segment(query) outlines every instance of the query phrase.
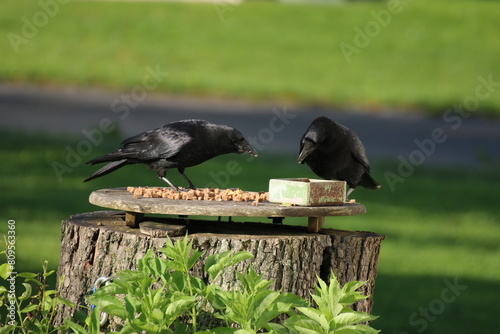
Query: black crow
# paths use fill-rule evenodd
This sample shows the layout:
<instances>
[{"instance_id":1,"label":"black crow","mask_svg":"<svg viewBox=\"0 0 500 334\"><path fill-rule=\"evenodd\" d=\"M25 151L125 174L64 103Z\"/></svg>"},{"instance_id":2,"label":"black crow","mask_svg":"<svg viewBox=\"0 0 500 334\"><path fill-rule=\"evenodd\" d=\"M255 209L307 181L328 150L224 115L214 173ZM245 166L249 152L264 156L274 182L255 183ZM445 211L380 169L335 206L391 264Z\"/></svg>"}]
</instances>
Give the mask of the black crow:
<instances>
[{"instance_id":1,"label":"black crow","mask_svg":"<svg viewBox=\"0 0 500 334\"><path fill-rule=\"evenodd\" d=\"M311 124L303 136L300 143L300 153L298 159L298 164L306 163L312 170L317 175L324 179L334 179L348 182L349 190L346 197L359 185L371 189L377 189L382 186L370 176L370 166L365 151L364 147L358 136L348 128L333 121L326 117L318 117Z\"/></svg>"},{"instance_id":2,"label":"black crow","mask_svg":"<svg viewBox=\"0 0 500 334\"><path fill-rule=\"evenodd\" d=\"M84 181L85 182L107 174L126 165L141 163L146 164L149 168L157 170L157 175L175 189L179 189L166 178L167 171L171 168L177 168L189 184L189 188L196 188L184 173L185 168L197 165L217 156L229 153L242 153L247 152L257 157L256 152L239 131L229 126L213 124L203 120L190 119L167 124L162 127L138 134L123 141L119 149L115 151L88 161L88 164L110 162Z\"/></svg>"}]
</instances>

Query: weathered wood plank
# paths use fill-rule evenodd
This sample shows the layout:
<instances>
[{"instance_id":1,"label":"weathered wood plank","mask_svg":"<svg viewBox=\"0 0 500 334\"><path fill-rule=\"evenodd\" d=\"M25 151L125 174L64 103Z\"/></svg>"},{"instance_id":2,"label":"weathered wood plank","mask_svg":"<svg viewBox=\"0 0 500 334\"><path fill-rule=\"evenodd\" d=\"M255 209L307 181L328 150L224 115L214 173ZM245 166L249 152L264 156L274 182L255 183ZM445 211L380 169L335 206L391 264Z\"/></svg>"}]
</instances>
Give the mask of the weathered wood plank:
<instances>
[{"instance_id":1,"label":"weathered wood plank","mask_svg":"<svg viewBox=\"0 0 500 334\"><path fill-rule=\"evenodd\" d=\"M214 216L255 217L314 217L337 216L346 216L364 214L366 211L364 205L357 203L348 203L338 206L282 206L278 204L266 202L260 203L256 206L251 205L251 202L215 201L211 201L195 200L191 201L183 200L173 200L161 198L136 198L124 188L115 188L111 189L103 189L92 192L89 198L90 203L106 208L132 212L156 214L191 215Z\"/></svg>"},{"instance_id":2,"label":"weathered wood plank","mask_svg":"<svg viewBox=\"0 0 500 334\"><path fill-rule=\"evenodd\" d=\"M158 238L159 237L165 237L167 236L172 237L177 236L181 236L186 234L186 226L170 224L162 222L144 221L140 223L139 222L139 226L141 233L146 234L150 236Z\"/></svg>"}]
</instances>

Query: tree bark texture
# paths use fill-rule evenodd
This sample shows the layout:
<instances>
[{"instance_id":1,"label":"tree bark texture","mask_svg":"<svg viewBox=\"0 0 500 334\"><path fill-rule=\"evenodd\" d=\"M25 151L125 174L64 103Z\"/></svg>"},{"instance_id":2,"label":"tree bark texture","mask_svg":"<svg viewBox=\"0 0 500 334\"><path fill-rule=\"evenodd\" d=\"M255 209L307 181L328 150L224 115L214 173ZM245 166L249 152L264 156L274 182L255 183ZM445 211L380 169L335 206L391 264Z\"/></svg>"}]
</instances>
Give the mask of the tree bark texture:
<instances>
[{"instance_id":1,"label":"tree bark texture","mask_svg":"<svg viewBox=\"0 0 500 334\"><path fill-rule=\"evenodd\" d=\"M204 260L210 255L227 250L251 252L255 257L237 265L236 270L242 272L252 267L266 279L273 279L273 289L294 293L307 299L317 283L317 275L327 282L332 269L341 284L355 280L368 282L361 288L363 293L372 296L374 291L380 245L385 236L370 232L354 232L330 229L323 229L318 233L308 233L307 228L294 226L258 223L240 223L181 219L151 218L151 220L179 224L179 230L183 231L184 225L188 223L187 230L195 248L205 253L193 270L193 275L203 279L207 278L203 270ZM101 275L110 277L123 270L136 269L138 260L151 248L157 255L165 244L165 237L154 237L141 233L140 229L128 227L125 223L125 213L116 211L98 211L75 215L62 222L61 258L58 273L59 279L62 283L60 291L61 295L78 305L87 305L85 298L91 291L94 283ZM225 290L235 286L236 280L235 273L231 270L221 277L219 283ZM354 306L355 310L371 313L374 299L370 298L360 301ZM60 322L72 316L73 309L62 306L57 315L56 322ZM180 237L171 237L174 241Z\"/></svg>"}]
</instances>

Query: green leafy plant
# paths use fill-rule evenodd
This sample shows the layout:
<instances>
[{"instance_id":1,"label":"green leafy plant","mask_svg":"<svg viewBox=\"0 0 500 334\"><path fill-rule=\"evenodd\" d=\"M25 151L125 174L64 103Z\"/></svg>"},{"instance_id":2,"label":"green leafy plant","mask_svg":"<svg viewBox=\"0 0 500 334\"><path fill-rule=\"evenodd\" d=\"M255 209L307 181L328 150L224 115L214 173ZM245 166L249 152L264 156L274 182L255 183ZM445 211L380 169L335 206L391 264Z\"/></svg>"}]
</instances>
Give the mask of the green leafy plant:
<instances>
[{"instance_id":1,"label":"green leafy plant","mask_svg":"<svg viewBox=\"0 0 500 334\"><path fill-rule=\"evenodd\" d=\"M191 270L203 253L192 249L192 242L186 237L174 244L169 238L162 252L167 259L156 257L151 250L139 261L137 271L123 271L114 278L110 284L99 289L89 298L89 302L97 306L95 310L107 313L123 320L124 324L119 333L132 333L144 331L151 333L183 333L196 332L198 328L198 319L206 308L210 300L214 301L214 305L220 305L220 299L219 293L223 290L212 284L207 284L200 279L189 274ZM205 267L212 281L216 279L226 268L253 256L247 252L240 252L236 254L230 251L208 257ZM71 321L67 322L76 333L87 333L91 328L95 328L94 320L89 317L83 327ZM97 319L94 313L93 318Z\"/></svg>"},{"instance_id":2,"label":"green leafy plant","mask_svg":"<svg viewBox=\"0 0 500 334\"><path fill-rule=\"evenodd\" d=\"M235 333L239 334L252 333L374 333L378 332L369 326L358 323L377 318L365 313L354 311L347 306L367 297L356 291L364 282L350 282L342 288L332 273L329 285L320 279L315 294L310 295L317 307L313 307L309 302L296 295L271 290L272 281L266 280L251 268L245 273L235 272L238 286L226 292L217 282L218 278L232 266L253 257L251 253L227 251L206 257L204 268L208 275L208 283L189 274L203 254L193 249L191 241L186 237L174 243L169 238L161 252L165 255L166 259L155 256L151 250L139 261L137 270L118 273L111 283L99 289L89 297L89 302L97 306L87 317L83 326L71 321L67 322L76 334L99 333L99 313L104 312L121 319L123 323L119 333L189 333L218 334ZM285 313L289 317L282 325L272 322ZM205 320L211 316L215 321L201 324L199 320Z\"/></svg>"},{"instance_id":3,"label":"green leafy plant","mask_svg":"<svg viewBox=\"0 0 500 334\"><path fill-rule=\"evenodd\" d=\"M318 308L308 307L297 307L298 314L291 317L285 321L283 326L276 324L271 324L271 326L276 332L287 333L301 333L308 334L313 333L350 334L377 333L380 332L367 325L358 323L374 320L378 317L362 312L353 311L349 306L359 300L368 298L356 290L366 282L350 282L341 287L333 273L331 273L329 286L318 277L318 285L315 289L316 293L311 295Z\"/></svg>"},{"instance_id":4,"label":"green leafy plant","mask_svg":"<svg viewBox=\"0 0 500 334\"><path fill-rule=\"evenodd\" d=\"M17 274L11 271L11 265L7 263L0 264L0 277L8 283L0 285L0 307L4 307L7 311L3 322L4 326L0 328L0 334L9 333L53 333L64 332L69 328L65 325L57 326L53 326L53 320L59 306L63 304L74 307L71 302L61 297L57 290L48 289L47 278L54 274L54 270L48 272L47 267L48 264L46 260L42 266L43 272L39 274L25 272ZM16 293L17 288L16 279L22 278L23 293L19 295ZM5 254L4 250L0 254Z\"/></svg>"},{"instance_id":5,"label":"green leafy plant","mask_svg":"<svg viewBox=\"0 0 500 334\"><path fill-rule=\"evenodd\" d=\"M318 277L318 285L311 296L314 306L308 301L294 294L270 290L273 281L266 280L251 268L245 273L234 271L237 280L235 288L226 291L217 283L222 274L227 272L230 267L253 257L249 252L239 252L227 251L208 256L205 261L204 269L208 275L207 282L190 274L204 253L193 249L192 242L186 237L174 243L169 238L161 251L166 258L157 257L151 249L138 262L137 270L124 271L117 274L110 283L96 290L87 300L94 305L88 313L76 312L79 322L73 319L60 326L54 326L53 322L58 306L64 304L74 308L72 303L59 296L58 292L47 288L46 278L55 272L47 271L46 261L41 274L21 273L16 276L24 279L23 284L24 292L19 296L0 285L0 307L13 304L17 321L5 321L6 325L0 328L0 333L53 333L71 330L78 334L101 334L101 316L103 312L120 320L121 327L118 333L157 333L161 334L176 333L222 334L289 333L309 334L320 333L345 334L369 334L379 332L370 326L359 323L376 319L373 315L353 310L348 306L367 297L356 290L365 282L350 282L341 287L332 272L329 285ZM0 266L0 277L5 280L12 278L11 264L5 263ZM278 318L286 315L287 319L282 324L274 323Z\"/></svg>"},{"instance_id":6,"label":"green leafy plant","mask_svg":"<svg viewBox=\"0 0 500 334\"><path fill-rule=\"evenodd\" d=\"M246 274L236 273L239 283L239 288L231 291L219 291L219 297L223 303L219 304L217 317L224 320L228 325L232 323L237 324L241 328L241 332L252 333L260 332L263 328L270 329L270 322L282 314L294 314L292 308L302 305L306 307L307 303L303 299L296 295L291 293L282 293L270 290L271 281L263 279L261 275L257 275L252 268ZM224 328L217 328L216 332L223 332Z\"/></svg>"}]
</instances>

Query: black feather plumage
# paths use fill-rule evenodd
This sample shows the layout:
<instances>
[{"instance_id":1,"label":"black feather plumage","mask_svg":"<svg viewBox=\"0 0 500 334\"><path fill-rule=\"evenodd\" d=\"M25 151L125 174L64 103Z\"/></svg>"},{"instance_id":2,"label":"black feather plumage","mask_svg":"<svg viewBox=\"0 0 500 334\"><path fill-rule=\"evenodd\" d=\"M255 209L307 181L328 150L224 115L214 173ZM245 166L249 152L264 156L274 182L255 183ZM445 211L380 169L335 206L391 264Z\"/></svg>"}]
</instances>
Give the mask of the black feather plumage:
<instances>
[{"instance_id":1,"label":"black feather plumage","mask_svg":"<svg viewBox=\"0 0 500 334\"><path fill-rule=\"evenodd\" d=\"M142 163L157 171L158 176L174 188L176 188L166 177L167 170L176 167L189 183L190 187L194 189L194 186L184 173L185 168L197 165L222 154L247 152L253 155L257 156L256 152L239 131L229 126L213 124L203 120L192 119L169 123L159 128L144 132L124 140L119 148L115 151L88 161L87 164L94 164L108 162L110 163L100 169L83 182L86 182L109 173L126 165Z\"/></svg>"},{"instance_id":2,"label":"black feather plumage","mask_svg":"<svg viewBox=\"0 0 500 334\"><path fill-rule=\"evenodd\" d=\"M324 179L332 179L346 181L350 188L348 195L357 187L360 186L371 189L379 189L381 185L370 176L370 167L363 144L357 135L348 128L331 120L326 117L318 117L311 124L303 136L300 143L300 151L298 159L298 163L306 163L314 173Z\"/></svg>"}]
</instances>

